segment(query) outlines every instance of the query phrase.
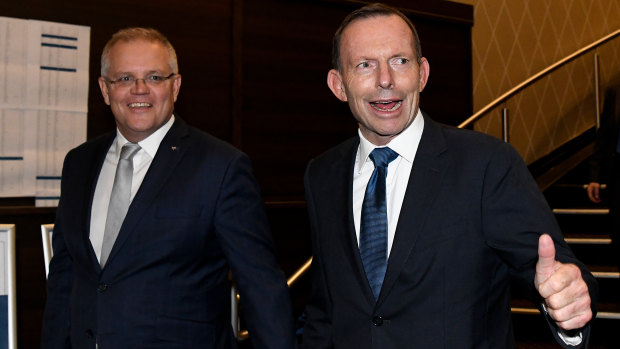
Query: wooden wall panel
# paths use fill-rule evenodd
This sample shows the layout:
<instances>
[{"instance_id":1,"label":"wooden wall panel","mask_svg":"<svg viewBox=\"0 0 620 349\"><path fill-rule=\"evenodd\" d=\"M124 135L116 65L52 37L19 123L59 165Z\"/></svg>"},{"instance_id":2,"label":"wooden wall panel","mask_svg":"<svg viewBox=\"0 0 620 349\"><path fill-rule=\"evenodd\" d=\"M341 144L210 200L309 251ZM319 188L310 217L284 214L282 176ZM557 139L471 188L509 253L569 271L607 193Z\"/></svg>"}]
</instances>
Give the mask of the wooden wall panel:
<instances>
[{"instance_id":1,"label":"wooden wall panel","mask_svg":"<svg viewBox=\"0 0 620 349\"><path fill-rule=\"evenodd\" d=\"M332 1L300 1L264 0L243 2L242 71L242 112L237 121L241 123L237 128L241 134L239 146L248 153L253 161L256 174L266 198L278 201L303 199L302 175L308 160L355 134L357 126L346 104L337 100L328 89L326 82L327 73L331 66L331 42L333 34L346 14L360 6L358 2ZM461 4L421 1L392 1L394 5L400 6L413 21L420 35L423 53L430 61L431 71L429 83L421 97L421 107L438 121L455 125L472 114L471 75L471 7ZM431 11L440 12L434 16Z\"/></svg>"},{"instance_id":2,"label":"wooden wall panel","mask_svg":"<svg viewBox=\"0 0 620 349\"><path fill-rule=\"evenodd\" d=\"M242 147L250 156L254 164L256 174L267 198L282 200L303 198L302 176L308 160L354 134L356 126L345 103L338 102L326 86L326 76L330 67L331 37L348 10L345 6L335 6L319 1L308 1L290 2L270 0L258 2L248 1L244 3L243 69L243 84Z\"/></svg>"}]
</instances>

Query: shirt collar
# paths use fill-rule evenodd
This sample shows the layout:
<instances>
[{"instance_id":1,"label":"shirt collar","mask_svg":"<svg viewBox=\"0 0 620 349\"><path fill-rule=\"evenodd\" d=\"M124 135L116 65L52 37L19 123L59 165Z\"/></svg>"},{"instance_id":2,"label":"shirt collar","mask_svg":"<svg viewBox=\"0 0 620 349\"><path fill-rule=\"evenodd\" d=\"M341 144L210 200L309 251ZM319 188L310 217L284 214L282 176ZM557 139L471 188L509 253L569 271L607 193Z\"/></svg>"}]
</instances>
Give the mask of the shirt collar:
<instances>
[{"instance_id":1,"label":"shirt collar","mask_svg":"<svg viewBox=\"0 0 620 349\"><path fill-rule=\"evenodd\" d=\"M169 130L172 126L175 120L174 114L172 115L168 122L154 132L146 138L138 143L143 150L153 159L155 155L161 142ZM120 157L120 150L125 144L129 142L122 134L117 128L117 134L115 142L117 155L118 153Z\"/></svg>"},{"instance_id":2,"label":"shirt collar","mask_svg":"<svg viewBox=\"0 0 620 349\"><path fill-rule=\"evenodd\" d=\"M411 124L405 130L395 137L386 145L396 152L405 160L413 164L413 162L422 133L424 126L424 120L420 110L418 109L416 116ZM369 155L374 149L379 147L369 141L363 136L362 132L358 128L358 134L360 139L360 143L358 151L358 158L356 171L361 172L364 166L368 162L372 162L369 159Z\"/></svg>"}]
</instances>

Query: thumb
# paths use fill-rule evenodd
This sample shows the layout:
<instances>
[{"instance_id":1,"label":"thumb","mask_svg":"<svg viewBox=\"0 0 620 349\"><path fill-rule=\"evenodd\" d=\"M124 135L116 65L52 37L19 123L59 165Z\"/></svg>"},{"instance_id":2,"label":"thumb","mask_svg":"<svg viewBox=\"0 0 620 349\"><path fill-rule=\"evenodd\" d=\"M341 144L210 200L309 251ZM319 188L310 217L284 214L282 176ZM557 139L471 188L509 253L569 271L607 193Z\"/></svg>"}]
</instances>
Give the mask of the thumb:
<instances>
[{"instance_id":1,"label":"thumb","mask_svg":"<svg viewBox=\"0 0 620 349\"><path fill-rule=\"evenodd\" d=\"M552 238L548 234L544 234L539 237L538 254L538 261L536 265L536 277L539 282L542 282L548 278L554 271L555 261L555 247Z\"/></svg>"}]
</instances>

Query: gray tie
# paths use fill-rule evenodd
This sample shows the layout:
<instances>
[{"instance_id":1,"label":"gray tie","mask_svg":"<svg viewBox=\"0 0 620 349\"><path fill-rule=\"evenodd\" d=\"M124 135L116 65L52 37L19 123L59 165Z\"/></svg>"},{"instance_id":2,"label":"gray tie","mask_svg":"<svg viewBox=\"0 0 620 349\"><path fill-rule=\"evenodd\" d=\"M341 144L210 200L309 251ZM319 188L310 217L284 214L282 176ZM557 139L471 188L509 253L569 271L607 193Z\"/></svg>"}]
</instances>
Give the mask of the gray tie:
<instances>
[{"instance_id":1,"label":"gray tie","mask_svg":"<svg viewBox=\"0 0 620 349\"><path fill-rule=\"evenodd\" d=\"M131 187L133 175L133 163L132 158L141 148L137 143L127 143L122 148L119 161L117 166L107 214L100 258L100 264L102 268L105 265L116 239L128 209L130 201Z\"/></svg>"}]
</instances>

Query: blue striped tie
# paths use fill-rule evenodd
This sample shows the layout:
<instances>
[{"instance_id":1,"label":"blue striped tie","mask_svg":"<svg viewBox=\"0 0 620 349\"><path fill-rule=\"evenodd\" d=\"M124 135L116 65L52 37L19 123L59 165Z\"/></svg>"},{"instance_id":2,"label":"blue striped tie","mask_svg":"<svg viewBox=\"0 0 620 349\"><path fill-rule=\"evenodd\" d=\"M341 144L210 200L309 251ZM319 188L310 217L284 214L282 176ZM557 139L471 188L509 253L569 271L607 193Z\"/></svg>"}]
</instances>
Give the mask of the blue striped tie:
<instances>
[{"instance_id":1,"label":"blue striped tie","mask_svg":"<svg viewBox=\"0 0 620 349\"><path fill-rule=\"evenodd\" d=\"M377 148L372 151L369 156L375 165L375 169L372 174L367 186L362 207L361 217L360 238L360 254L367 277L376 300L379 294L385 274L387 266L387 229L388 231L386 196L386 180L388 164L396 158L398 154L386 146L385 148Z\"/></svg>"}]
</instances>

